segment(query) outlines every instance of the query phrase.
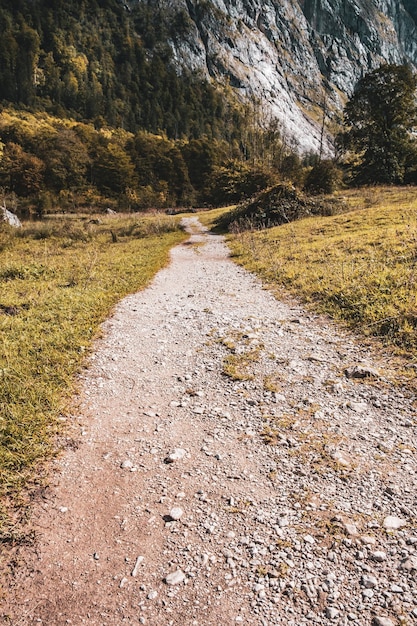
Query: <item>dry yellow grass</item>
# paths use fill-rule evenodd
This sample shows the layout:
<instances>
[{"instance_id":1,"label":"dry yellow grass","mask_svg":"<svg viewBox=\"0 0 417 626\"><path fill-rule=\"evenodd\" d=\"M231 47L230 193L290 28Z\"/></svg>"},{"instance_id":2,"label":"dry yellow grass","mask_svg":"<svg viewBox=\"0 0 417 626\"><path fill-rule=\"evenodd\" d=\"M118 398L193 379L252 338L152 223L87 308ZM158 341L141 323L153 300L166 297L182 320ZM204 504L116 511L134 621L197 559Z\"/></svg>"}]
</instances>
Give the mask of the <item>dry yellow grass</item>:
<instances>
[{"instance_id":1,"label":"dry yellow grass","mask_svg":"<svg viewBox=\"0 0 417 626\"><path fill-rule=\"evenodd\" d=\"M234 260L260 275L263 280L276 289L283 288L299 296L320 310L366 334L379 336L413 355L417 353L417 188L373 188L352 191L345 194L345 199L352 210L337 216L309 218L267 230L243 233L229 237Z\"/></svg>"},{"instance_id":2,"label":"dry yellow grass","mask_svg":"<svg viewBox=\"0 0 417 626\"><path fill-rule=\"evenodd\" d=\"M17 503L28 499L28 485L35 486L40 482L40 463L56 452L56 435L62 428L60 416L73 389L74 376L81 366L102 321L107 317L113 305L126 294L143 288L168 260L169 249L185 237L172 218L159 217L131 218L100 218L99 224L77 217L65 220L61 217L36 224L27 224L18 232L0 225L0 525L0 541L14 538L16 521L25 510L18 507L17 519L10 516Z\"/></svg>"}]
</instances>

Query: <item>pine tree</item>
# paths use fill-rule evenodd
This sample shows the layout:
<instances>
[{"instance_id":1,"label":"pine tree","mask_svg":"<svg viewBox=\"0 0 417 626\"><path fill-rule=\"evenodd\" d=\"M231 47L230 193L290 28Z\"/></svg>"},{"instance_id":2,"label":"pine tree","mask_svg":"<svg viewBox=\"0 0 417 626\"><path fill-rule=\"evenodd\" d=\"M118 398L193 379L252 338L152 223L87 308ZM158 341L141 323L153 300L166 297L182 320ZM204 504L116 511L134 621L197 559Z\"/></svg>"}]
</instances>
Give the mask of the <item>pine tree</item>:
<instances>
[{"instance_id":1,"label":"pine tree","mask_svg":"<svg viewBox=\"0 0 417 626\"><path fill-rule=\"evenodd\" d=\"M345 131L341 137L344 151L354 153L356 162L352 170L353 180L359 184L376 183L390 184L403 182L409 164L416 161L416 142L412 133L417 124L417 110L416 99L417 77L408 66L383 65L360 80L357 84L353 95L345 107L344 118Z\"/></svg>"}]
</instances>

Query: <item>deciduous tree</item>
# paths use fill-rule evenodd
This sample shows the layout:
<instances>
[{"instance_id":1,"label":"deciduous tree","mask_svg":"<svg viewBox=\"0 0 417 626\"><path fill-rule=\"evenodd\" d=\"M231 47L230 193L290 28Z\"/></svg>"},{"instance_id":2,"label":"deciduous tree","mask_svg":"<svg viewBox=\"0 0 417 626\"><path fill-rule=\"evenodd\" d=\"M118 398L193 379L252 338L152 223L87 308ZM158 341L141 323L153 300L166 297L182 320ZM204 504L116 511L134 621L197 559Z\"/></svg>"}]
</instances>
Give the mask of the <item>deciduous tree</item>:
<instances>
[{"instance_id":1,"label":"deciduous tree","mask_svg":"<svg viewBox=\"0 0 417 626\"><path fill-rule=\"evenodd\" d=\"M35 194L39 192L43 185L43 175L45 167L44 163L38 158L32 154L26 152L17 144L10 142L5 145L0 164L0 178L4 186L7 190L15 193L19 196L27 197Z\"/></svg>"}]
</instances>

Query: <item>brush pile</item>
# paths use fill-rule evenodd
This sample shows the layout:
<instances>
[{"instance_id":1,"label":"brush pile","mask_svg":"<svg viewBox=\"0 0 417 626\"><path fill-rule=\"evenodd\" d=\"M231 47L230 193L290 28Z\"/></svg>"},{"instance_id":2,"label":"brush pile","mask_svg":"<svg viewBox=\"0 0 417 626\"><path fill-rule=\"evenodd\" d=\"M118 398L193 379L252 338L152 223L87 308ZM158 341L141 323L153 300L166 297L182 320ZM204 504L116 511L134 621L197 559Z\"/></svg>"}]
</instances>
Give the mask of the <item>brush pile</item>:
<instances>
[{"instance_id":1,"label":"brush pile","mask_svg":"<svg viewBox=\"0 0 417 626\"><path fill-rule=\"evenodd\" d=\"M321 196L308 196L287 183L280 183L239 204L236 208L220 217L218 227L227 229L232 232L263 229L291 222L306 217L316 215L332 215L342 212L345 208L344 204L340 199Z\"/></svg>"}]
</instances>

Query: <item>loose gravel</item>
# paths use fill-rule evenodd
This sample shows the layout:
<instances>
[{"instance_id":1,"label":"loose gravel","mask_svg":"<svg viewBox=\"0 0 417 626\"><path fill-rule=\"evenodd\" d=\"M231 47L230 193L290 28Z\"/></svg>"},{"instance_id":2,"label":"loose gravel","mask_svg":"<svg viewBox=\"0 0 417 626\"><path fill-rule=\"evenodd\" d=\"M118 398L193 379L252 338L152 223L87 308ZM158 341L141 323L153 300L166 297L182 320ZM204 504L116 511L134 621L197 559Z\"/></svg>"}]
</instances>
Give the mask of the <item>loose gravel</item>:
<instances>
[{"instance_id":1,"label":"loose gravel","mask_svg":"<svg viewBox=\"0 0 417 626\"><path fill-rule=\"evenodd\" d=\"M2 612L4 624L92 625L147 624L151 626L213 626L219 623L271 626L331 625L392 626L417 621L416 436L416 399L411 393L387 380L384 360L371 361L368 349L326 321L296 305L277 301L254 277L231 262L222 239L204 231L195 217L187 220L191 240L173 250L171 265L159 273L149 288L122 301L105 325L89 367L82 377L79 412L73 415L76 444L55 462L55 480L34 515L35 545L19 552L20 565L10 576Z\"/></svg>"}]
</instances>

